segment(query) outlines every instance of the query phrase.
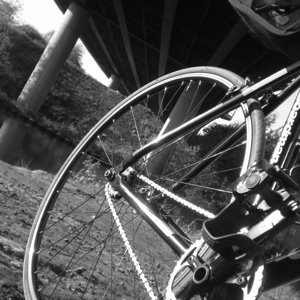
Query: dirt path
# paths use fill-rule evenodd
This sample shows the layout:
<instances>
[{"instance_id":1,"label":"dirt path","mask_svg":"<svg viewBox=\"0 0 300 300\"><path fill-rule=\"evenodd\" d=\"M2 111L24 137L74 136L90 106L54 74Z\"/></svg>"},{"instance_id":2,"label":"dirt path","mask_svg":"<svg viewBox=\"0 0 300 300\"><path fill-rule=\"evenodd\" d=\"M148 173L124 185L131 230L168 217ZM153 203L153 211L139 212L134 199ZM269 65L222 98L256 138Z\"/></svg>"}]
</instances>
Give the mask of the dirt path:
<instances>
[{"instance_id":1,"label":"dirt path","mask_svg":"<svg viewBox=\"0 0 300 300\"><path fill-rule=\"evenodd\" d=\"M41 201L52 179L52 176L42 171L31 171L24 168L11 166L5 163L0 161L0 204L1 208L0 213L0 300L17 300L24 299L22 283L22 267L26 244L30 228L34 217ZM299 299L293 290L288 286L276 290L262 296L261 300L287 300L285 299L294 300Z\"/></svg>"},{"instance_id":2,"label":"dirt path","mask_svg":"<svg viewBox=\"0 0 300 300\"><path fill-rule=\"evenodd\" d=\"M0 161L0 204L1 208L0 213L0 299L6 300L24 299L22 284L22 266L27 239L31 225L37 209L51 181L52 176L42 171L30 171L26 169L18 167L14 167Z\"/></svg>"}]
</instances>

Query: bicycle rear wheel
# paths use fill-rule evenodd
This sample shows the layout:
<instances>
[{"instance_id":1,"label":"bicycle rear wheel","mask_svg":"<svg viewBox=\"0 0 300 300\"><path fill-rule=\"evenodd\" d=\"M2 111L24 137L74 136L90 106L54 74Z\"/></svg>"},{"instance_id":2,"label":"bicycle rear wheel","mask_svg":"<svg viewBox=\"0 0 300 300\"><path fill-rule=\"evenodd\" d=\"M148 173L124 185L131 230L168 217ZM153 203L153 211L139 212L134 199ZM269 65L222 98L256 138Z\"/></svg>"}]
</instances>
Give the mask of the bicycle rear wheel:
<instances>
[{"instance_id":1,"label":"bicycle rear wheel","mask_svg":"<svg viewBox=\"0 0 300 300\"><path fill-rule=\"evenodd\" d=\"M161 298L177 258L163 242L128 204L121 200L113 201L114 208L138 261L139 270L130 256L119 233L119 226L112 214L105 195L106 182L104 174L107 169L119 166L130 158L132 153L153 139L222 102L230 89L242 84L243 80L229 71L211 67L199 67L182 70L165 76L152 82L125 99L97 123L94 127L83 139L72 153L54 179L42 202L33 224L28 241L24 263L24 292L27 300L46 299L152 299ZM166 189L171 189L180 196L212 213L216 213L230 201L232 188L235 181L244 170L257 159L257 143L251 139L256 138L258 128L256 112L245 103L239 107L204 126L187 134L166 147L144 156L133 167ZM205 216L178 205L171 200L165 199L156 205L162 205L165 211L181 228L186 237L191 241L199 238L199 231ZM222 144L223 139L240 129L244 123L246 130L246 138ZM135 188L151 200L152 188L142 183ZM205 162L201 169L194 169L201 162Z\"/></svg>"}]
</instances>

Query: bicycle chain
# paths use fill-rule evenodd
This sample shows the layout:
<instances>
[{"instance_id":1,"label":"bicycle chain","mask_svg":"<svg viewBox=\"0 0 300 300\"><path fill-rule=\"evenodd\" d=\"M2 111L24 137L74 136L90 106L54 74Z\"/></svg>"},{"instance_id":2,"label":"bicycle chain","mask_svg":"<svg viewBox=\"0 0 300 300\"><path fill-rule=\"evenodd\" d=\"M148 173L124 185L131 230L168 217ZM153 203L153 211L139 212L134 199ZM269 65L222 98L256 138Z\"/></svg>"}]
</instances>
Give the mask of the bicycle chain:
<instances>
[{"instance_id":1,"label":"bicycle chain","mask_svg":"<svg viewBox=\"0 0 300 300\"><path fill-rule=\"evenodd\" d=\"M215 217L216 216L212 213L204 209L193 204L173 193L169 191L152 181L148 178L143 175L138 175L137 173L137 177L145 183L150 185L150 186L154 188L166 196L167 196L175 201L188 208L210 219Z\"/></svg>"},{"instance_id":2,"label":"bicycle chain","mask_svg":"<svg viewBox=\"0 0 300 300\"><path fill-rule=\"evenodd\" d=\"M176 195L155 183L148 178L142 175L137 175L137 177L145 183L149 185L175 201L192 210L196 212L209 218L214 218L215 215L206 210L199 207ZM250 291L248 290L249 286L248 285L241 290L243 290L243 294L246 298L251 297L251 299L256 299L257 296L261 287L262 282L263 278L263 270L264 270L263 266L259 266L257 270L251 275L257 277L253 280L255 280L256 284L252 284ZM174 274L178 274L176 269L178 266L181 267L181 258L177 264L171 276ZM173 296L170 285L168 286L169 295ZM197 243L202 243L202 239L196 241L191 247L193 247ZM257 284L260 282L259 286ZM174 298L169 298L172 299Z\"/></svg>"},{"instance_id":3,"label":"bicycle chain","mask_svg":"<svg viewBox=\"0 0 300 300\"><path fill-rule=\"evenodd\" d=\"M110 209L120 234L123 241L136 270L136 271L145 287L146 290L151 300L158 300L153 291L148 281L134 252L131 246L118 216L114 207L113 202L111 198L109 190L111 186L108 182L105 187L105 195ZM172 199L178 203L208 218L214 218L215 216L214 214L193 204L173 193L169 191L142 175L136 175L140 180L149 185L166 196Z\"/></svg>"},{"instance_id":4,"label":"bicycle chain","mask_svg":"<svg viewBox=\"0 0 300 300\"><path fill-rule=\"evenodd\" d=\"M119 218L114 207L110 194L109 188L111 187L109 183L107 183L105 187L105 195L110 209L114 219L117 227L125 245L127 251L133 263L137 273L145 287L146 290L151 300L158 300L153 291L144 273L143 272L139 262L130 244Z\"/></svg>"}]
</instances>

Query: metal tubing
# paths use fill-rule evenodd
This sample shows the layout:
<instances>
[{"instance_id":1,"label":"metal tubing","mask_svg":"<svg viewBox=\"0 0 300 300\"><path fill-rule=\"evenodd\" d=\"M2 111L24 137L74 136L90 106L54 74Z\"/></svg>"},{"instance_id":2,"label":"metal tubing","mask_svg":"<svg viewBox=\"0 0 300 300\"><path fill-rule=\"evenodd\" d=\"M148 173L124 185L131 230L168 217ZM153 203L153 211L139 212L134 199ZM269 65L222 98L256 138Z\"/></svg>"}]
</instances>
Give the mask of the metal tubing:
<instances>
[{"instance_id":1,"label":"metal tubing","mask_svg":"<svg viewBox=\"0 0 300 300\"><path fill-rule=\"evenodd\" d=\"M252 86L244 88L240 93L228 100L214 107L202 114L186 122L182 125L160 136L135 152L133 154L131 159L124 165L124 169L136 162L144 155L166 144L168 144L182 136L186 133L199 127L204 126L214 119L217 118L235 108L243 101L256 96L256 93L260 92L273 84L291 76L290 72L295 72L296 67L290 70L287 68L276 73L276 76L270 76L256 84ZM285 99L283 95L287 96L297 89L300 80L300 76L296 79L297 85L293 82L290 86L283 90L279 97L277 96L272 99L271 103L263 108L263 110L266 115L270 113L280 105Z\"/></svg>"},{"instance_id":2,"label":"metal tubing","mask_svg":"<svg viewBox=\"0 0 300 300\"><path fill-rule=\"evenodd\" d=\"M176 191L180 189L181 188L193 178L210 164L222 155L224 150L229 146L233 146L238 142L239 142L243 135L245 134L246 130L246 126L241 126L234 132L229 136L224 139L214 148L208 153L207 153L205 157L180 179L179 181L172 186L172 191Z\"/></svg>"},{"instance_id":3,"label":"metal tubing","mask_svg":"<svg viewBox=\"0 0 300 300\"><path fill-rule=\"evenodd\" d=\"M113 183L113 187L117 190L121 197L123 197L153 229L172 249L179 257L188 249L190 245L186 239L177 234L174 230L158 217L155 211L140 195L135 193L129 185L122 179L120 175L117 175Z\"/></svg>"},{"instance_id":4,"label":"metal tubing","mask_svg":"<svg viewBox=\"0 0 300 300\"><path fill-rule=\"evenodd\" d=\"M238 94L238 95L229 100L224 103L219 104L213 108L198 116L186 122L180 126L160 136L135 152L133 153L132 157L124 166L124 170L138 160L143 156L148 153L164 145L164 146L169 144L173 141L177 139L187 133L197 128L199 128L207 124L211 121L217 118L235 108L239 105L243 98L243 94Z\"/></svg>"}]
</instances>

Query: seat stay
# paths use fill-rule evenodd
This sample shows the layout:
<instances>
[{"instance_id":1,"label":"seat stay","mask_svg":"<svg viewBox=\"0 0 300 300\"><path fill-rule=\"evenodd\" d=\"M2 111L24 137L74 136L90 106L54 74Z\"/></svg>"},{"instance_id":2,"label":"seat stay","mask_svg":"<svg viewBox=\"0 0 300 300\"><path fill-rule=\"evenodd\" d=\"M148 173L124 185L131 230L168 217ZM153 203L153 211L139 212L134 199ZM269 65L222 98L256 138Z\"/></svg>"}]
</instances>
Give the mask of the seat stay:
<instances>
[{"instance_id":1,"label":"seat stay","mask_svg":"<svg viewBox=\"0 0 300 300\"><path fill-rule=\"evenodd\" d=\"M205 112L186 122L174 129L163 134L145 145L133 153L131 159L127 161L124 165L123 170L127 169L128 167L132 165L144 156L153 151L163 146L165 147L169 146L172 142L176 141L182 137L186 134L191 132L206 125L213 120L218 118L236 108L241 102L245 100L242 94L238 94L232 98L219 104Z\"/></svg>"}]
</instances>

